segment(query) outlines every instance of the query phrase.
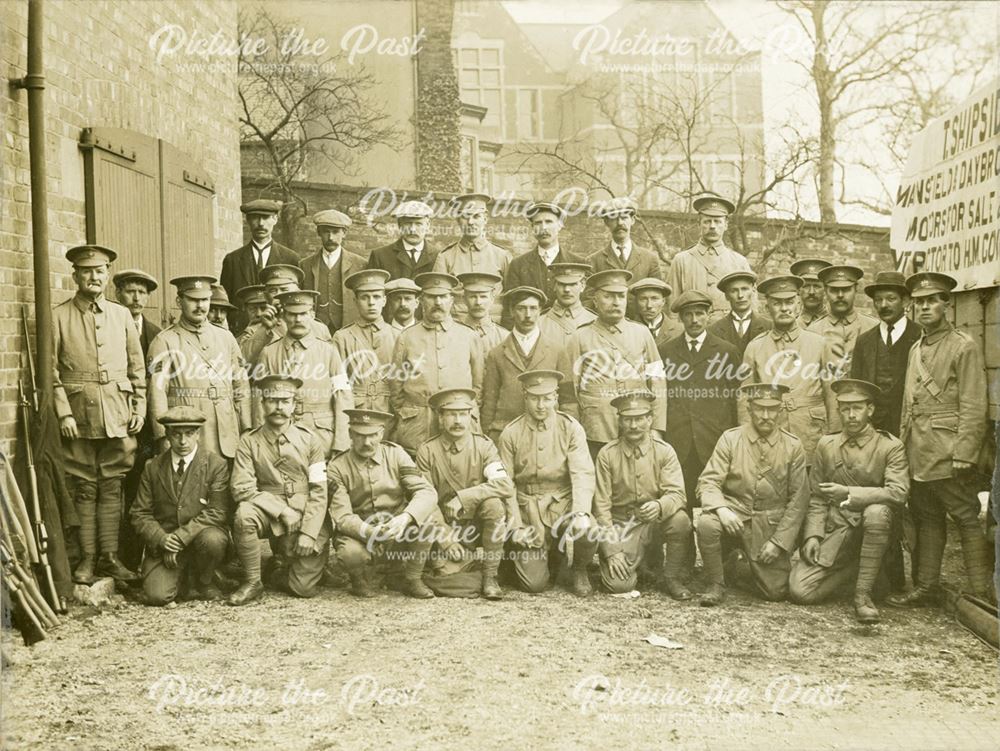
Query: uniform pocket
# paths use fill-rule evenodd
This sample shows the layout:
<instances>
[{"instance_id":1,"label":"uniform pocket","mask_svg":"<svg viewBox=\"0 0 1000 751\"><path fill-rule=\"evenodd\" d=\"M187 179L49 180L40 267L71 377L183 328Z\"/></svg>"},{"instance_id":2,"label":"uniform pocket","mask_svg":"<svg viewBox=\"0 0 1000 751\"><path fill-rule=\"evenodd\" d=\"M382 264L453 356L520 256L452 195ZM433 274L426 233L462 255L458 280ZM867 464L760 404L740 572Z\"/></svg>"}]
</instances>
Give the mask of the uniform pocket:
<instances>
[{"instance_id":1,"label":"uniform pocket","mask_svg":"<svg viewBox=\"0 0 1000 751\"><path fill-rule=\"evenodd\" d=\"M399 410L399 416L402 421L408 421L418 416L422 413L423 409L419 407L401 407Z\"/></svg>"},{"instance_id":2,"label":"uniform pocket","mask_svg":"<svg viewBox=\"0 0 1000 751\"><path fill-rule=\"evenodd\" d=\"M955 433L958 433L958 423L959 419L957 414L944 414L932 416L930 420L930 425L933 430L943 430Z\"/></svg>"}]
</instances>

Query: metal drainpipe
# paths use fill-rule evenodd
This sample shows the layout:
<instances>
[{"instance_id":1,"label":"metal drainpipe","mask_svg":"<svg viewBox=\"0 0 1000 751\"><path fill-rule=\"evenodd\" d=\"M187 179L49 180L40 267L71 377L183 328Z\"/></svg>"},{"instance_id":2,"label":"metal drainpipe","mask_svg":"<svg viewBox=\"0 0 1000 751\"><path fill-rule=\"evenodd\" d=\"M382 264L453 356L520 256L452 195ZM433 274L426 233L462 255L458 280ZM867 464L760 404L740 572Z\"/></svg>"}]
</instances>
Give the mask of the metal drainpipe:
<instances>
[{"instance_id":1,"label":"metal drainpipe","mask_svg":"<svg viewBox=\"0 0 1000 751\"><path fill-rule=\"evenodd\" d=\"M35 376L41 403L51 399L53 388L53 341L51 333L51 301L47 212L47 185L46 172L43 56L44 42L44 0L30 0L28 6L27 73L23 78L12 81L14 87L28 89L29 144L33 255L37 366Z\"/></svg>"}]
</instances>

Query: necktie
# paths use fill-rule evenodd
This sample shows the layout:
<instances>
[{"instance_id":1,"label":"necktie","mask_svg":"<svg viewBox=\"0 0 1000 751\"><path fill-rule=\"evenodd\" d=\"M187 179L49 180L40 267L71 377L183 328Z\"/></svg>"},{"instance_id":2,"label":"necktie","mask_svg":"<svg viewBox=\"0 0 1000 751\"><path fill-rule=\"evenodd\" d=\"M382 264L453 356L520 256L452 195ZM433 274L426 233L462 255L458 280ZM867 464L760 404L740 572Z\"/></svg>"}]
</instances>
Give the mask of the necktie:
<instances>
[{"instance_id":1,"label":"necktie","mask_svg":"<svg viewBox=\"0 0 1000 751\"><path fill-rule=\"evenodd\" d=\"M689 341L688 339L689 349L692 354L697 353L697 344L696 340L691 339Z\"/></svg>"},{"instance_id":2,"label":"necktie","mask_svg":"<svg viewBox=\"0 0 1000 751\"><path fill-rule=\"evenodd\" d=\"M417 249L411 248L408 252L411 259L413 265L416 266L417 262Z\"/></svg>"},{"instance_id":3,"label":"necktie","mask_svg":"<svg viewBox=\"0 0 1000 751\"><path fill-rule=\"evenodd\" d=\"M887 327L885 340L887 348L891 348L892 344L891 329Z\"/></svg>"},{"instance_id":4,"label":"necktie","mask_svg":"<svg viewBox=\"0 0 1000 751\"><path fill-rule=\"evenodd\" d=\"M625 255L623 246L617 246L615 250L619 261L623 267L626 263Z\"/></svg>"},{"instance_id":5,"label":"necktie","mask_svg":"<svg viewBox=\"0 0 1000 751\"><path fill-rule=\"evenodd\" d=\"M179 491L182 484L185 468L185 462L182 456L178 461L175 471L174 481L175 487L175 491Z\"/></svg>"}]
</instances>

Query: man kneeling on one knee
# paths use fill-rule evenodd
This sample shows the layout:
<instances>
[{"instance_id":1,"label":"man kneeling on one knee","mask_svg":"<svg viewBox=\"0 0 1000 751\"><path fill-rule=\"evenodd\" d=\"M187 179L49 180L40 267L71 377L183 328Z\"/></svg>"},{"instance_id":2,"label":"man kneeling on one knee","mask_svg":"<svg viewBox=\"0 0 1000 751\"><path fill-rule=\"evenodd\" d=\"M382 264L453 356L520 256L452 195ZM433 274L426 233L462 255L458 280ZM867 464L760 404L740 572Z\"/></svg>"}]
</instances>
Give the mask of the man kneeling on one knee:
<instances>
[{"instance_id":1,"label":"man kneeling on one knee","mask_svg":"<svg viewBox=\"0 0 1000 751\"><path fill-rule=\"evenodd\" d=\"M165 605L175 600L185 589L188 599L219 600L223 595L214 583L214 573L226 553L228 542L227 525L231 507L228 464L222 457L199 448L199 432L206 418L194 406L175 406L167 410L157 421L164 427L170 450L163 452L144 466L137 495L131 510L131 523L146 547L141 572L145 602L151 605Z\"/></svg>"},{"instance_id":2,"label":"man kneeling on one knee","mask_svg":"<svg viewBox=\"0 0 1000 751\"><path fill-rule=\"evenodd\" d=\"M875 398L881 393L879 387L866 381L843 379L832 383L844 432L821 437L810 474L811 494L800 557L791 570L790 599L799 604L814 604L833 595L856 576L854 604L857 619L863 623L876 623L881 618L872 600L872 590L889 543L894 512L904 504L909 490L909 469L903 442L889 433L871 426Z\"/></svg>"}]
</instances>

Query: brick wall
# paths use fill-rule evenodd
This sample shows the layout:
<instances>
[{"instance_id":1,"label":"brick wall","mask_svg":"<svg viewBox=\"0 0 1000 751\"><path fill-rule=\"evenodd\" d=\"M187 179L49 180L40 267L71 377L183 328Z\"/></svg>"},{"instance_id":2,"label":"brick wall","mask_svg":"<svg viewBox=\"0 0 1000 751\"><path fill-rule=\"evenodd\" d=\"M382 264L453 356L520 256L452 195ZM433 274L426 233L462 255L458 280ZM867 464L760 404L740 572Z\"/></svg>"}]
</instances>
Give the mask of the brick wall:
<instances>
[{"instance_id":1,"label":"brick wall","mask_svg":"<svg viewBox=\"0 0 1000 751\"><path fill-rule=\"evenodd\" d=\"M240 243L240 195L235 62L228 58L207 61L179 54L159 64L149 43L151 35L167 24L176 24L190 34L210 36L219 30L226 38L236 38L236 6L228 0L210 0L194 3L183 0L101 2L97 0L49 0L45 5L46 142L51 278L54 305L70 297L72 286L64 250L85 240L83 159L77 145L83 127L103 126L129 129L162 139L195 157L216 182L214 242L220 256ZM0 449L10 453L16 433L16 386L23 340L20 334L20 306L33 301L33 284L29 179L27 93L5 87L0 101L0 280L4 294L0 314ZM27 62L27 2L0 2L0 66L4 79L24 76Z\"/></svg>"}]
</instances>

